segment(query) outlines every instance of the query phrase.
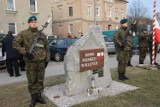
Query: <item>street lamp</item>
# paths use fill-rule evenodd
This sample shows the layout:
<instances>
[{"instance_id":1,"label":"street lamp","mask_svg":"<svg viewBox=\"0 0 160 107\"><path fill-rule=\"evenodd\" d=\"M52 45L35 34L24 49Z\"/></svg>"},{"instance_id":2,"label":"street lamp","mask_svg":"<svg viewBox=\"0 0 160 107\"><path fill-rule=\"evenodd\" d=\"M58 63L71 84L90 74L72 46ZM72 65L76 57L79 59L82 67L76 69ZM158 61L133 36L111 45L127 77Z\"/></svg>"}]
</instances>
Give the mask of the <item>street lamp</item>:
<instances>
[{"instance_id":1,"label":"street lamp","mask_svg":"<svg viewBox=\"0 0 160 107\"><path fill-rule=\"evenodd\" d=\"M51 24L52 28L52 35L54 33L53 26L53 7L52 7L51 11L52 13L52 17L51 15L52 19L52 23L51 21L52 26Z\"/></svg>"},{"instance_id":2,"label":"street lamp","mask_svg":"<svg viewBox=\"0 0 160 107\"><path fill-rule=\"evenodd\" d=\"M94 0L94 24L96 27L96 0Z\"/></svg>"}]
</instances>

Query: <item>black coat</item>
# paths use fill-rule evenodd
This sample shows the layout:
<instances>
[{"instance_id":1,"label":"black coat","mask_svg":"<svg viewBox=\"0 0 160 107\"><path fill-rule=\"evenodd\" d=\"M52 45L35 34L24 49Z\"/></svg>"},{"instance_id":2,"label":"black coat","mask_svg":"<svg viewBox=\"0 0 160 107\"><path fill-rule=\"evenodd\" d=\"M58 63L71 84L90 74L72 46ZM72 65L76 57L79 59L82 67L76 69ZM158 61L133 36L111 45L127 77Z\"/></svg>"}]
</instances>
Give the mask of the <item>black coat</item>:
<instances>
[{"instance_id":1,"label":"black coat","mask_svg":"<svg viewBox=\"0 0 160 107\"><path fill-rule=\"evenodd\" d=\"M19 52L12 47L12 43L14 38L16 38L12 35L8 35L3 39L2 44L2 53L3 57L5 52L6 54L6 59L14 58L18 58L19 56Z\"/></svg>"}]
</instances>

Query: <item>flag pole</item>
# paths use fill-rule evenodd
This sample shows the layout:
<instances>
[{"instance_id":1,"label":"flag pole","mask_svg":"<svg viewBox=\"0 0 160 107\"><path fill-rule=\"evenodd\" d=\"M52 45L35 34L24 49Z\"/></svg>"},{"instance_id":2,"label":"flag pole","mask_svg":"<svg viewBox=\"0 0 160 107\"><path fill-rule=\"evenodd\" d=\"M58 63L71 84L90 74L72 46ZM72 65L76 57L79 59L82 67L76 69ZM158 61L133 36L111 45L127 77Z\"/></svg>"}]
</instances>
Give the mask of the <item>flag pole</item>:
<instances>
[{"instance_id":1,"label":"flag pole","mask_svg":"<svg viewBox=\"0 0 160 107\"><path fill-rule=\"evenodd\" d=\"M154 0L154 6L153 19L153 30L152 43L152 66L155 66L155 30L156 16L156 0Z\"/></svg>"}]
</instances>

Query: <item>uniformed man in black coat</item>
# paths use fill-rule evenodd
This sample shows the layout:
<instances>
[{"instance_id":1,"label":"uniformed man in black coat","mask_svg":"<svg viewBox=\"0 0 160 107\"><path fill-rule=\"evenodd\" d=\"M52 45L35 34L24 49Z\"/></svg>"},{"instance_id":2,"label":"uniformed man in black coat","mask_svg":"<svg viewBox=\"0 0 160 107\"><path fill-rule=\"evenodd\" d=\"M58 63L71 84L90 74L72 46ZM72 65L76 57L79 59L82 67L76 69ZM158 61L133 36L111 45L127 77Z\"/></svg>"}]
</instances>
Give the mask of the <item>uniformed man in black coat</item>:
<instances>
[{"instance_id":1,"label":"uniformed man in black coat","mask_svg":"<svg viewBox=\"0 0 160 107\"><path fill-rule=\"evenodd\" d=\"M17 50L16 52L16 50L12 48L12 44L14 37L12 34L14 33L12 31L8 31L8 32L7 36L3 39L2 44L2 54L3 58L6 52L6 64L7 70L10 76L10 77L14 76L14 72L15 73L15 77L16 77L20 76L18 62L19 54Z\"/></svg>"}]
</instances>

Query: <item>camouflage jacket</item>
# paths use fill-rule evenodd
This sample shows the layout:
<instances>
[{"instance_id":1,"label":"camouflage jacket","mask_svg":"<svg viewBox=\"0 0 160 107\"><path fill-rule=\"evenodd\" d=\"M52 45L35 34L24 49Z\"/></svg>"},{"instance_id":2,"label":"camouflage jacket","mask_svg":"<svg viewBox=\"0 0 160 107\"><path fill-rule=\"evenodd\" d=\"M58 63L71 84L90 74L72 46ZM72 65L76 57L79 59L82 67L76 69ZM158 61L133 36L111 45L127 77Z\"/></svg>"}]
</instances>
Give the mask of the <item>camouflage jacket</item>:
<instances>
[{"instance_id":1,"label":"camouflage jacket","mask_svg":"<svg viewBox=\"0 0 160 107\"><path fill-rule=\"evenodd\" d=\"M138 36L139 47L143 48L147 48L148 46L148 35L146 34L140 33Z\"/></svg>"},{"instance_id":2,"label":"camouflage jacket","mask_svg":"<svg viewBox=\"0 0 160 107\"><path fill-rule=\"evenodd\" d=\"M121 47L122 47L122 43L126 38L126 42L125 47L123 50L123 51L130 51L131 49L132 47L133 49L134 44L133 40L133 36L129 33L126 32L128 32L127 29L125 29L122 27L120 28L116 31L114 35L114 39L113 39L115 43L115 44L117 47L117 52L118 50L122 50ZM125 35L128 34L127 39Z\"/></svg>"},{"instance_id":3,"label":"camouflage jacket","mask_svg":"<svg viewBox=\"0 0 160 107\"><path fill-rule=\"evenodd\" d=\"M12 45L13 45L13 49L14 48L20 52L21 54L25 55L26 52L29 52L29 50L33 42L37 32L38 32L38 29L34 29L29 27L29 28L25 30L20 32L15 38ZM36 44L34 48L34 52L33 53L34 56L33 60L28 60L28 59L24 57L25 60L28 61L40 61L44 60L48 62L50 58L49 51L49 44L47 39L45 35L45 34L42 33Z\"/></svg>"}]
</instances>

